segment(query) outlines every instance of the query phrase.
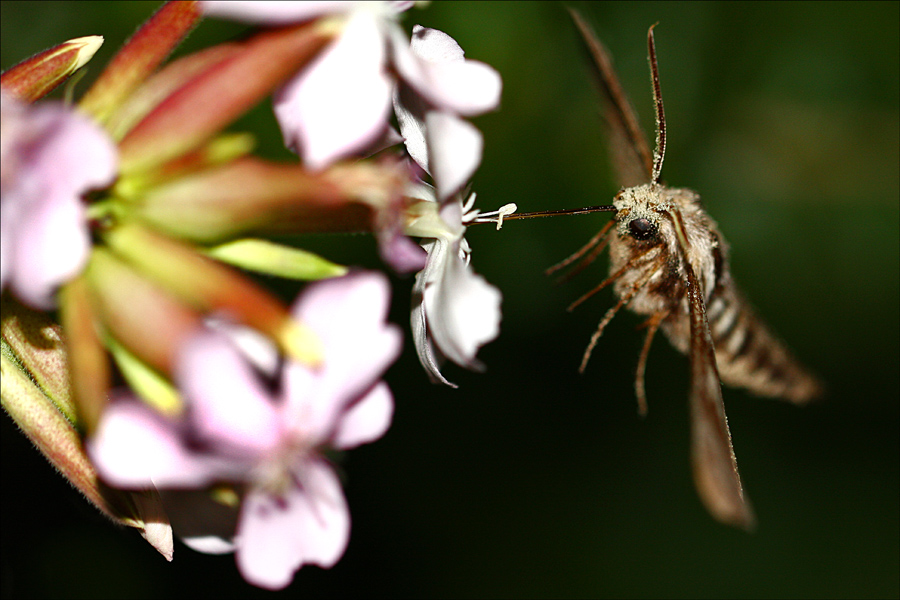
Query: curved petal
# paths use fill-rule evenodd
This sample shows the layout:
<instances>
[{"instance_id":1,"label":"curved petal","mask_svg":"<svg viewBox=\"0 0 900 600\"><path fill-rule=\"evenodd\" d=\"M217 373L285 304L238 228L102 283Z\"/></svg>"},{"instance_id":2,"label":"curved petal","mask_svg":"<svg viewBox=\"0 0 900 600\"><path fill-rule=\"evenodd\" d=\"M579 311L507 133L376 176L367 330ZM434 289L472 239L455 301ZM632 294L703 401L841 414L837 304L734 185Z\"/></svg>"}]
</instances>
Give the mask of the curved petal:
<instances>
[{"instance_id":1,"label":"curved petal","mask_svg":"<svg viewBox=\"0 0 900 600\"><path fill-rule=\"evenodd\" d=\"M393 398L389 388L386 383L380 382L360 400L352 405L345 413L338 426L332 438L333 447L339 449L349 449L378 439L386 432L390 425L392 419L394 407Z\"/></svg>"},{"instance_id":2,"label":"curved petal","mask_svg":"<svg viewBox=\"0 0 900 600\"><path fill-rule=\"evenodd\" d=\"M502 85L500 75L489 65L477 61L467 60L461 63L431 64L428 69L428 87L422 89L421 93L433 103L442 109L466 116L473 116L493 110L499 106Z\"/></svg>"},{"instance_id":3,"label":"curved petal","mask_svg":"<svg viewBox=\"0 0 900 600\"><path fill-rule=\"evenodd\" d=\"M202 329L189 340L181 350L176 368L176 379L188 402L191 425L202 439L229 454L236 454L249 461L277 446L281 436L281 425L276 407L260 384L246 361L223 333Z\"/></svg>"},{"instance_id":4,"label":"curved petal","mask_svg":"<svg viewBox=\"0 0 900 600\"><path fill-rule=\"evenodd\" d=\"M305 460L296 467L295 473L300 484L278 496L272 495L263 490L252 490L245 499L238 528L237 564L244 578L252 584L270 589L282 589L290 583L294 572L305 564L317 564L325 568L333 566L342 556L349 538L350 516L340 484L333 470L320 459Z\"/></svg>"},{"instance_id":5,"label":"curved petal","mask_svg":"<svg viewBox=\"0 0 900 600\"><path fill-rule=\"evenodd\" d=\"M301 365L292 363L287 367L285 387L291 414L292 427L321 438L328 438L334 430L345 405L369 389L399 353L403 338L397 327L385 322L388 307L390 288L386 276L376 272L356 272L343 277L325 280L309 286L294 305L293 314L317 334L324 348L324 363L313 375Z\"/></svg>"},{"instance_id":6,"label":"curved petal","mask_svg":"<svg viewBox=\"0 0 900 600\"><path fill-rule=\"evenodd\" d=\"M228 320L215 317L204 318L204 324L211 329L223 333L237 347L244 358L257 369L268 377L274 377L278 370L280 359L278 350L272 340L255 329L236 324Z\"/></svg>"},{"instance_id":7,"label":"curved petal","mask_svg":"<svg viewBox=\"0 0 900 600\"><path fill-rule=\"evenodd\" d=\"M421 247L400 231L385 231L382 235L379 231L379 253L383 260L387 263L398 273L408 273L421 270L426 264L427 256Z\"/></svg>"},{"instance_id":8,"label":"curved petal","mask_svg":"<svg viewBox=\"0 0 900 600\"><path fill-rule=\"evenodd\" d=\"M385 47L375 15L367 11L357 11L351 16L339 38L305 70L275 95L275 111L287 146L302 155L306 166L312 169L321 169L338 159L363 150L386 130L391 94L392 82L384 71Z\"/></svg>"},{"instance_id":9,"label":"curved petal","mask_svg":"<svg viewBox=\"0 0 900 600\"><path fill-rule=\"evenodd\" d=\"M464 61L464 51L452 37L440 30L424 27L418 24L413 27L410 44L410 51L416 56L430 63L439 63L460 62Z\"/></svg>"},{"instance_id":10,"label":"curved petal","mask_svg":"<svg viewBox=\"0 0 900 600\"><path fill-rule=\"evenodd\" d=\"M439 200L443 201L462 188L470 179L479 165L482 156L483 138L479 130L469 123L447 112L429 111L426 116L425 124L431 169L438 193Z\"/></svg>"},{"instance_id":11,"label":"curved petal","mask_svg":"<svg viewBox=\"0 0 900 600\"><path fill-rule=\"evenodd\" d=\"M90 246L84 209L80 196L88 190L107 185L114 179L118 166L117 150L105 132L87 118L58 103L49 103L38 106L26 106L4 94L2 98L2 183L3 225L4 249L2 261L3 285L10 283L22 300L38 308L52 308L54 288L75 276L85 266Z\"/></svg>"},{"instance_id":12,"label":"curved petal","mask_svg":"<svg viewBox=\"0 0 900 600\"><path fill-rule=\"evenodd\" d=\"M429 155L426 140L426 132L424 120L428 105L409 88L401 85L395 93L393 102L400 132L409 156L427 173L431 173L429 165Z\"/></svg>"},{"instance_id":13,"label":"curved petal","mask_svg":"<svg viewBox=\"0 0 900 600\"><path fill-rule=\"evenodd\" d=\"M468 116L484 113L498 107L502 88L502 81L495 69L481 62L464 59L464 53L455 40L441 31L416 25L413 30L412 40L408 50L402 47L398 35L391 38L397 67L405 81L437 108Z\"/></svg>"},{"instance_id":14,"label":"curved petal","mask_svg":"<svg viewBox=\"0 0 900 600\"><path fill-rule=\"evenodd\" d=\"M499 329L501 293L474 272L458 254L450 252L446 260L443 274L434 284L425 288L423 298L426 315L434 344L447 358L464 367L478 369L482 368L475 358L478 348L498 335Z\"/></svg>"},{"instance_id":15,"label":"curved petal","mask_svg":"<svg viewBox=\"0 0 900 600\"><path fill-rule=\"evenodd\" d=\"M430 335L424 299L424 291L444 270L443 263L446 259L446 255L451 245L445 240L435 239L422 244L428 253L428 262L423 270L417 274L412 293L411 330L416 351L420 361L432 382L444 384L454 388L459 387L445 378L440 371L439 358L436 353Z\"/></svg>"},{"instance_id":16,"label":"curved petal","mask_svg":"<svg viewBox=\"0 0 900 600\"><path fill-rule=\"evenodd\" d=\"M176 424L166 419L145 405L135 400L122 400L110 404L102 415L95 433L86 443L87 452L102 478L112 485L125 488L144 488L154 485L158 487L195 487L205 485L214 479L219 472L213 464L198 459L184 447Z\"/></svg>"},{"instance_id":17,"label":"curved petal","mask_svg":"<svg viewBox=\"0 0 900 600\"><path fill-rule=\"evenodd\" d=\"M77 275L86 265L90 247L84 208L75 194L45 196L49 201L36 204L22 214L18 224L20 231L15 240L15 268L16 274L14 287L20 299L33 307L46 309L55 306L53 295L55 288Z\"/></svg>"}]
</instances>

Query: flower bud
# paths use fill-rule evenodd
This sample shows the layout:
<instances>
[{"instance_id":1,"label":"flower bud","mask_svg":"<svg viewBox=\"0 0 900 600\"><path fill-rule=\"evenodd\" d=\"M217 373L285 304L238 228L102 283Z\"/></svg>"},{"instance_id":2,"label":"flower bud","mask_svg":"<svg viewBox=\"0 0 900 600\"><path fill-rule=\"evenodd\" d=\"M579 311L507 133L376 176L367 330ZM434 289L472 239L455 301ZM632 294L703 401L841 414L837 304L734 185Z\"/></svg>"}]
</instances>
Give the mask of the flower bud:
<instances>
[{"instance_id":1,"label":"flower bud","mask_svg":"<svg viewBox=\"0 0 900 600\"><path fill-rule=\"evenodd\" d=\"M16 65L3 73L0 84L7 93L25 102L32 102L41 98L53 90L92 58L104 41L102 36L87 36L70 40L40 53Z\"/></svg>"}]
</instances>

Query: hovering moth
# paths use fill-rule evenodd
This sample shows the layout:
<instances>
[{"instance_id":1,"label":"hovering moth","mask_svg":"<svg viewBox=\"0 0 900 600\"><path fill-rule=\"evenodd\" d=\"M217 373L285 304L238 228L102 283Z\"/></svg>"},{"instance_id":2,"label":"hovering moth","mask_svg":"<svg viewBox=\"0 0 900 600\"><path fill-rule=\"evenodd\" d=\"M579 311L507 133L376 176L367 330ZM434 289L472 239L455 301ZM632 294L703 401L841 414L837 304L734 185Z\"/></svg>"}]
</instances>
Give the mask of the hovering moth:
<instances>
[{"instance_id":1,"label":"hovering moth","mask_svg":"<svg viewBox=\"0 0 900 600\"><path fill-rule=\"evenodd\" d=\"M691 423L691 458L696 488L707 509L720 522L752 529L755 519L740 478L723 404L720 382L744 388L757 395L785 399L801 405L820 393L820 386L758 318L739 291L729 272L728 246L714 221L703 210L699 195L690 189L666 187L660 180L666 145L666 123L658 75L653 26L648 31L649 62L656 118L656 149L652 155L634 112L613 70L610 55L578 12L569 11L589 51L602 100L616 175L622 187L609 207L597 208L616 212L610 222L580 250L547 272L552 272L579 261L571 274L580 271L608 246L610 254L610 276L570 306L570 310L610 284L619 301L603 317L586 350L579 370L584 371L589 357L607 324L620 309L627 306L632 312L647 317L647 331L636 369L635 387L640 413L646 413L644 374L651 341L660 328L676 349L689 356L691 368L689 407Z\"/></svg>"}]
</instances>

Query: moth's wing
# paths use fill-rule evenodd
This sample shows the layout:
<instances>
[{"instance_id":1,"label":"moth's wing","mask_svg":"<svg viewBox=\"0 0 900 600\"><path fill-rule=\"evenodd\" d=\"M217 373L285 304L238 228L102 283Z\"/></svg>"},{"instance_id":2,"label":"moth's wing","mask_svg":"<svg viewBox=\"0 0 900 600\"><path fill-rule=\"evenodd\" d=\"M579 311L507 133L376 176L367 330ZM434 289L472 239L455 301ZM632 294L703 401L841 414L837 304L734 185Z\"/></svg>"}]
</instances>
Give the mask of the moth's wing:
<instances>
[{"instance_id":1,"label":"moth's wing","mask_svg":"<svg viewBox=\"0 0 900 600\"><path fill-rule=\"evenodd\" d=\"M675 227L684 258L690 315L690 337L691 387L689 401L691 424L691 455L694 478L700 497L711 514L719 521L749 530L755 526L755 519L751 506L744 494L725 413L716 359L700 285L692 267L687 259L687 241L679 214Z\"/></svg>"},{"instance_id":2,"label":"moth's wing","mask_svg":"<svg viewBox=\"0 0 900 600\"><path fill-rule=\"evenodd\" d=\"M576 10L569 8L570 13L591 55L594 76L601 94L603 115L608 127L609 150L619 185L623 187L632 187L650 182L653 163L653 156L637 119L635 112L621 86L613 68L610 54L597 37L590 26Z\"/></svg>"}]
</instances>

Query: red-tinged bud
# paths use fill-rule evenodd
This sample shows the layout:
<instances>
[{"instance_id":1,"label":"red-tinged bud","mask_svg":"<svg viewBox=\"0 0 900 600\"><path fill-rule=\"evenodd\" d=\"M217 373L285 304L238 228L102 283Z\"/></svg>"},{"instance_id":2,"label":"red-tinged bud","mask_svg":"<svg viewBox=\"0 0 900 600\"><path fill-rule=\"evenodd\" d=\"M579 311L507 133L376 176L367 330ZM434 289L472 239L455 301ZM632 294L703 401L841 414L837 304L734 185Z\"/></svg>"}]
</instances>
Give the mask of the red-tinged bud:
<instances>
[{"instance_id":1,"label":"red-tinged bud","mask_svg":"<svg viewBox=\"0 0 900 600\"><path fill-rule=\"evenodd\" d=\"M103 43L103 36L87 36L70 40L36 55L18 64L4 72L0 78L0 84L5 92L25 102L34 102L49 93L90 60Z\"/></svg>"},{"instance_id":2,"label":"red-tinged bud","mask_svg":"<svg viewBox=\"0 0 900 600\"><path fill-rule=\"evenodd\" d=\"M171 528L157 492L153 490L133 492L111 489L100 482L96 472L84 452L80 435L75 425L57 407L32 377L34 373L23 369L23 364L15 362L5 351L0 361L0 375L3 407L29 439L53 466L101 512L118 523L139 529L143 537L168 560L172 559L173 545Z\"/></svg>"},{"instance_id":3,"label":"red-tinged bud","mask_svg":"<svg viewBox=\"0 0 900 600\"><path fill-rule=\"evenodd\" d=\"M222 56L191 75L185 83L158 101L157 105L125 135L120 144L121 170L123 175L146 171L202 146L312 60L331 38L333 31L320 27L314 22L294 27L266 31L241 44L228 46L229 50L216 50ZM156 82L165 81L170 69L186 69L182 61L176 61L163 70Z\"/></svg>"},{"instance_id":4,"label":"red-tinged bud","mask_svg":"<svg viewBox=\"0 0 900 600\"><path fill-rule=\"evenodd\" d=\"M96 473L82 450L80 437L74 426L62 415L34 384L25 372L15 367L7 356L2 357L3 406L33 443L62 474L94 504L106 513L106 504L97 486Z\"/></svg>"},{"instance_id":5,"label":"red-tinged bud","mask_svg":"<svg viewBox=\"0 0 900 600\"><path fill-rule=\"evenodd\" d=\"M97 315L107 332L119 343L136 357L165 375L170 376L179 350L184 341L201 326L201 315L141 276L106 249L96 248L92 255L87 274Z\"/></svg>"},{"instance_id":6,"label":"red-tinged bud","mask_svg":"<svg viewBox=\"0 0 900 600\"><path fill-rule=\"evenodd\" d=\"M106 351L95 325L96 321L95 309L92 305L88 283L84 276L80 276L62 287L59 294L60 308L60 319L65 332L68 347L72 397L76 407L80 424L88 434L93 431L106 404L111 383L110 368Z\"/></svg>"},{"instance_id":7,"label":"red-tinged bud","mask_svg":"<svg viewBox=\"0 0 900 600\"><path fill-rule=\"evenodd\" d=\"M77 419L70 395L67 352L62 329L46 312L34 310L20 303L12 297L6 297L2 303L2 337L22 366L56 407L70 422L75 423Z\"/></svg>"},{"instance_id":8,"label":"red-tinged bud","mask_svg":"<svg viewBox=\"0 0 900 600\"><path fill-rule=\"evenodd\" d=\"M146 80L199 21L201 17L196 1L182 2L168 2L140 27L117 54L79 103L79 108L101 123L105 122L116 108L131 95L137 87Z\"/></svg>"},{"instance_id":9,"label":"red-tinged bud","mask_svg":"<svg viewBox=\"0 0 900 600\"><path fill-rule=\"evenodd\" d=\"M272 339L286 355L306 364L317 365L321 360L321 344L313 332L292 318L287 308L275 297L236 271L197 253L193 248L135 224L122 224L104 232L103 237L113 252L143 275L198 311L223 317L258 330Z\"/></svg>"},{"instance_id":10,"label":"red-tinged bud","mask_svg":"<svg viewBox=\"0 0 900 600\"><path fill-rule=\"evenodd\" d=\"M362 231L371 229L373 207L362 198L342 188L341 177L311 173L298 164L277 164L253 158L245 158L230 164L175 180L168 184L155 187L134 204L134 215L152 227L177 237L203 243L219 242L252 232ZM382 176L379 183L383 197L392 194L393 178ZM345 167L341 172L348 176L359 171L371 171L371 165L360 164Z\"/></svg>"}]
</instances>

